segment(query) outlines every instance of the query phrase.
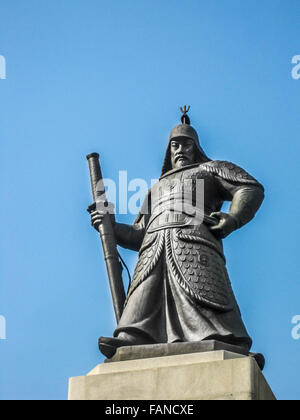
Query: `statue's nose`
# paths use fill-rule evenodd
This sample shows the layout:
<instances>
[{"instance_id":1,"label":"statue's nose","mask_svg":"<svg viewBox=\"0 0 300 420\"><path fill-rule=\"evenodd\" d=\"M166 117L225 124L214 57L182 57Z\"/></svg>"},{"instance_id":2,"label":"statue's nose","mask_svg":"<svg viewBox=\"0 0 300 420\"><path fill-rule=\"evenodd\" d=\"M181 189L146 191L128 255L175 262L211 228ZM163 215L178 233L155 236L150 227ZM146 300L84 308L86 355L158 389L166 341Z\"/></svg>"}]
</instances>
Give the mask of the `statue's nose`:
<instances>
[{"instance_id":1,"label":"statue's nose","mask_svg":"<svg viewBox=\"0 0 300 420\"><path fill-rule=\"evenodd\" d=\"M181 143L178 147L178 152L182 152L183 150L183 146Z\"/></svg>"}]
</instances>

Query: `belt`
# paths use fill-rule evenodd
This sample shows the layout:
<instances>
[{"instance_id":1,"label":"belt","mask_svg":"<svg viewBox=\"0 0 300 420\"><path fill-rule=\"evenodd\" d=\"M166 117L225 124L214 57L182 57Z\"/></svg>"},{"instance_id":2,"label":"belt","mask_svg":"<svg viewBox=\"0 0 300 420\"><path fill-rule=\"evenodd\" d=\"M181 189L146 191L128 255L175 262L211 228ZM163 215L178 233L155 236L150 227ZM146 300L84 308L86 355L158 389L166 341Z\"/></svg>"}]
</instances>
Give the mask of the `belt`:
<instances>
[{"instance_id":1,"label":"belt","mask_svg":"<svg viewBox=\"0 0 300 420\"><path fill-rule=\"evenodd\" d=\"M171 211L165 211L165 212L152 216L148 224L147 231L150 233L159 230L167 228L176 228L181 227L194 226L199 224L204 223L208 225L215 225L219 222L214 218L204 214L195 217L182 213L175 212Z\"/></svg>"}]
</instances>

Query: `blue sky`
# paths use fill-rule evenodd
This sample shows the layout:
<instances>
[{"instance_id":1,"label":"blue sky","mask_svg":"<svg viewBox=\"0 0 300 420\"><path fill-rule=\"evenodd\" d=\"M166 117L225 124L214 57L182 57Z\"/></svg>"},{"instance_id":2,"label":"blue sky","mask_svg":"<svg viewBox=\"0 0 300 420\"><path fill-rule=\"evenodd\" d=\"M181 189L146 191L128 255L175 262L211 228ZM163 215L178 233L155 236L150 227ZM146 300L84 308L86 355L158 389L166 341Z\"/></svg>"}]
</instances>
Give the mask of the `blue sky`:
<instances>
[{"instance_id":1,"label":"blue sky","mask_svg":"<svg viewBox=\"0 0 300 420\"><path fill-rule=\"evenodd\" d=\"M278 399L300 399L300 341L292 338L292 318L300 313L299 250L299 186L298 182L300 117L300 81L292 78L292 58L300 53L300 4L298 0L209 0L147 0L0 0L0 55L4 56L7 64L7 79L0 80L1 110L1 168L0 315L6 316L7 340L0 340L0 399L67 399L68 377L83 375L103 360L97 349L97 337L111 335L115 326L107 280L98 235L91 229L86 209L91 200L86 154L97 150L101 155L102 169L106 177L118 179L118 170L128 170L128 179L143 178L148 182L159 175L169 131L178 121L180 105L192 105L190 116L207 154L213 158L233 161L246 169L266 186L266 199L255 220L226 240L225 248L231 280L248 329L254 340L253 350L263 352L268 360L264 373ZM133 272L136 256L133 252L121 251ZM120 222L133 223L134 215L118 217Z\"/></svg>"}]
</instances>

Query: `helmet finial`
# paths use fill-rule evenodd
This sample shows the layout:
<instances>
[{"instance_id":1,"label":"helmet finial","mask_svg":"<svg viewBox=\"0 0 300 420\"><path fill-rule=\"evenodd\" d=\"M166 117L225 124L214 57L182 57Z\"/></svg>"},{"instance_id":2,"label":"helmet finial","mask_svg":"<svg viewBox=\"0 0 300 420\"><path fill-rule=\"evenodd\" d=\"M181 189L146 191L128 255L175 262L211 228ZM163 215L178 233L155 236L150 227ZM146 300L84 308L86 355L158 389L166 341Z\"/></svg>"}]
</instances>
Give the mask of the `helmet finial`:
<instances>
[{"instance_id":1,"label":"helmet finial","mask_svg":"<svg viewBox=\"0 0 300 420\"><path fill-rule=\"evenodd\" d=\"M190 125L190 119L188 115L186 114L189 112L190 108L190 106L186 106L185 104L184 108L180 107L180 109L183 115L181 116L181 120L182 124L185 124Z\"/></svg>"}]
</instances>

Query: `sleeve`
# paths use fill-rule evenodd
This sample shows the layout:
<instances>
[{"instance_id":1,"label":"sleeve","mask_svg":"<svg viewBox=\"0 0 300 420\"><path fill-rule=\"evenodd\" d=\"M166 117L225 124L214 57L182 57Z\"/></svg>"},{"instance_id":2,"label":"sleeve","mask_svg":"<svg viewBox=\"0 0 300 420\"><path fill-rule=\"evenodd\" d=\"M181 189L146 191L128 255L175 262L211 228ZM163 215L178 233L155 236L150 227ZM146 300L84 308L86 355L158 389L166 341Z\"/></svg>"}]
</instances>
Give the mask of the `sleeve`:
<instances>
[{"instance_id":1,"label":"sleeve","mask_svg":"<svg viewBox=\"0 0 300 420\"><path fill-rule=\"evenodd\" d=\"M147 225L149 221L151 212L151 192L149 191L146 197L139 213L133 225L131 225L116 223L115 228L115 232L117 244L124 248L130 249L138 252L141 247L145 234Z\"/></svg>"},{"instance_id":2,"label":"sleeve","mask_svg":"<svg viewBox=\"0 0 300 420\"><path fill-rule=\"evenodd\" d=\"M224 201L231 201L231 204L229 214L234 217L238 229L252 220L260 207L264 199L264 187L254 178L241 168L234 164L227 162L218 161L216 167L215 173L221 195Z\"/></svg>"}]
</instances>

